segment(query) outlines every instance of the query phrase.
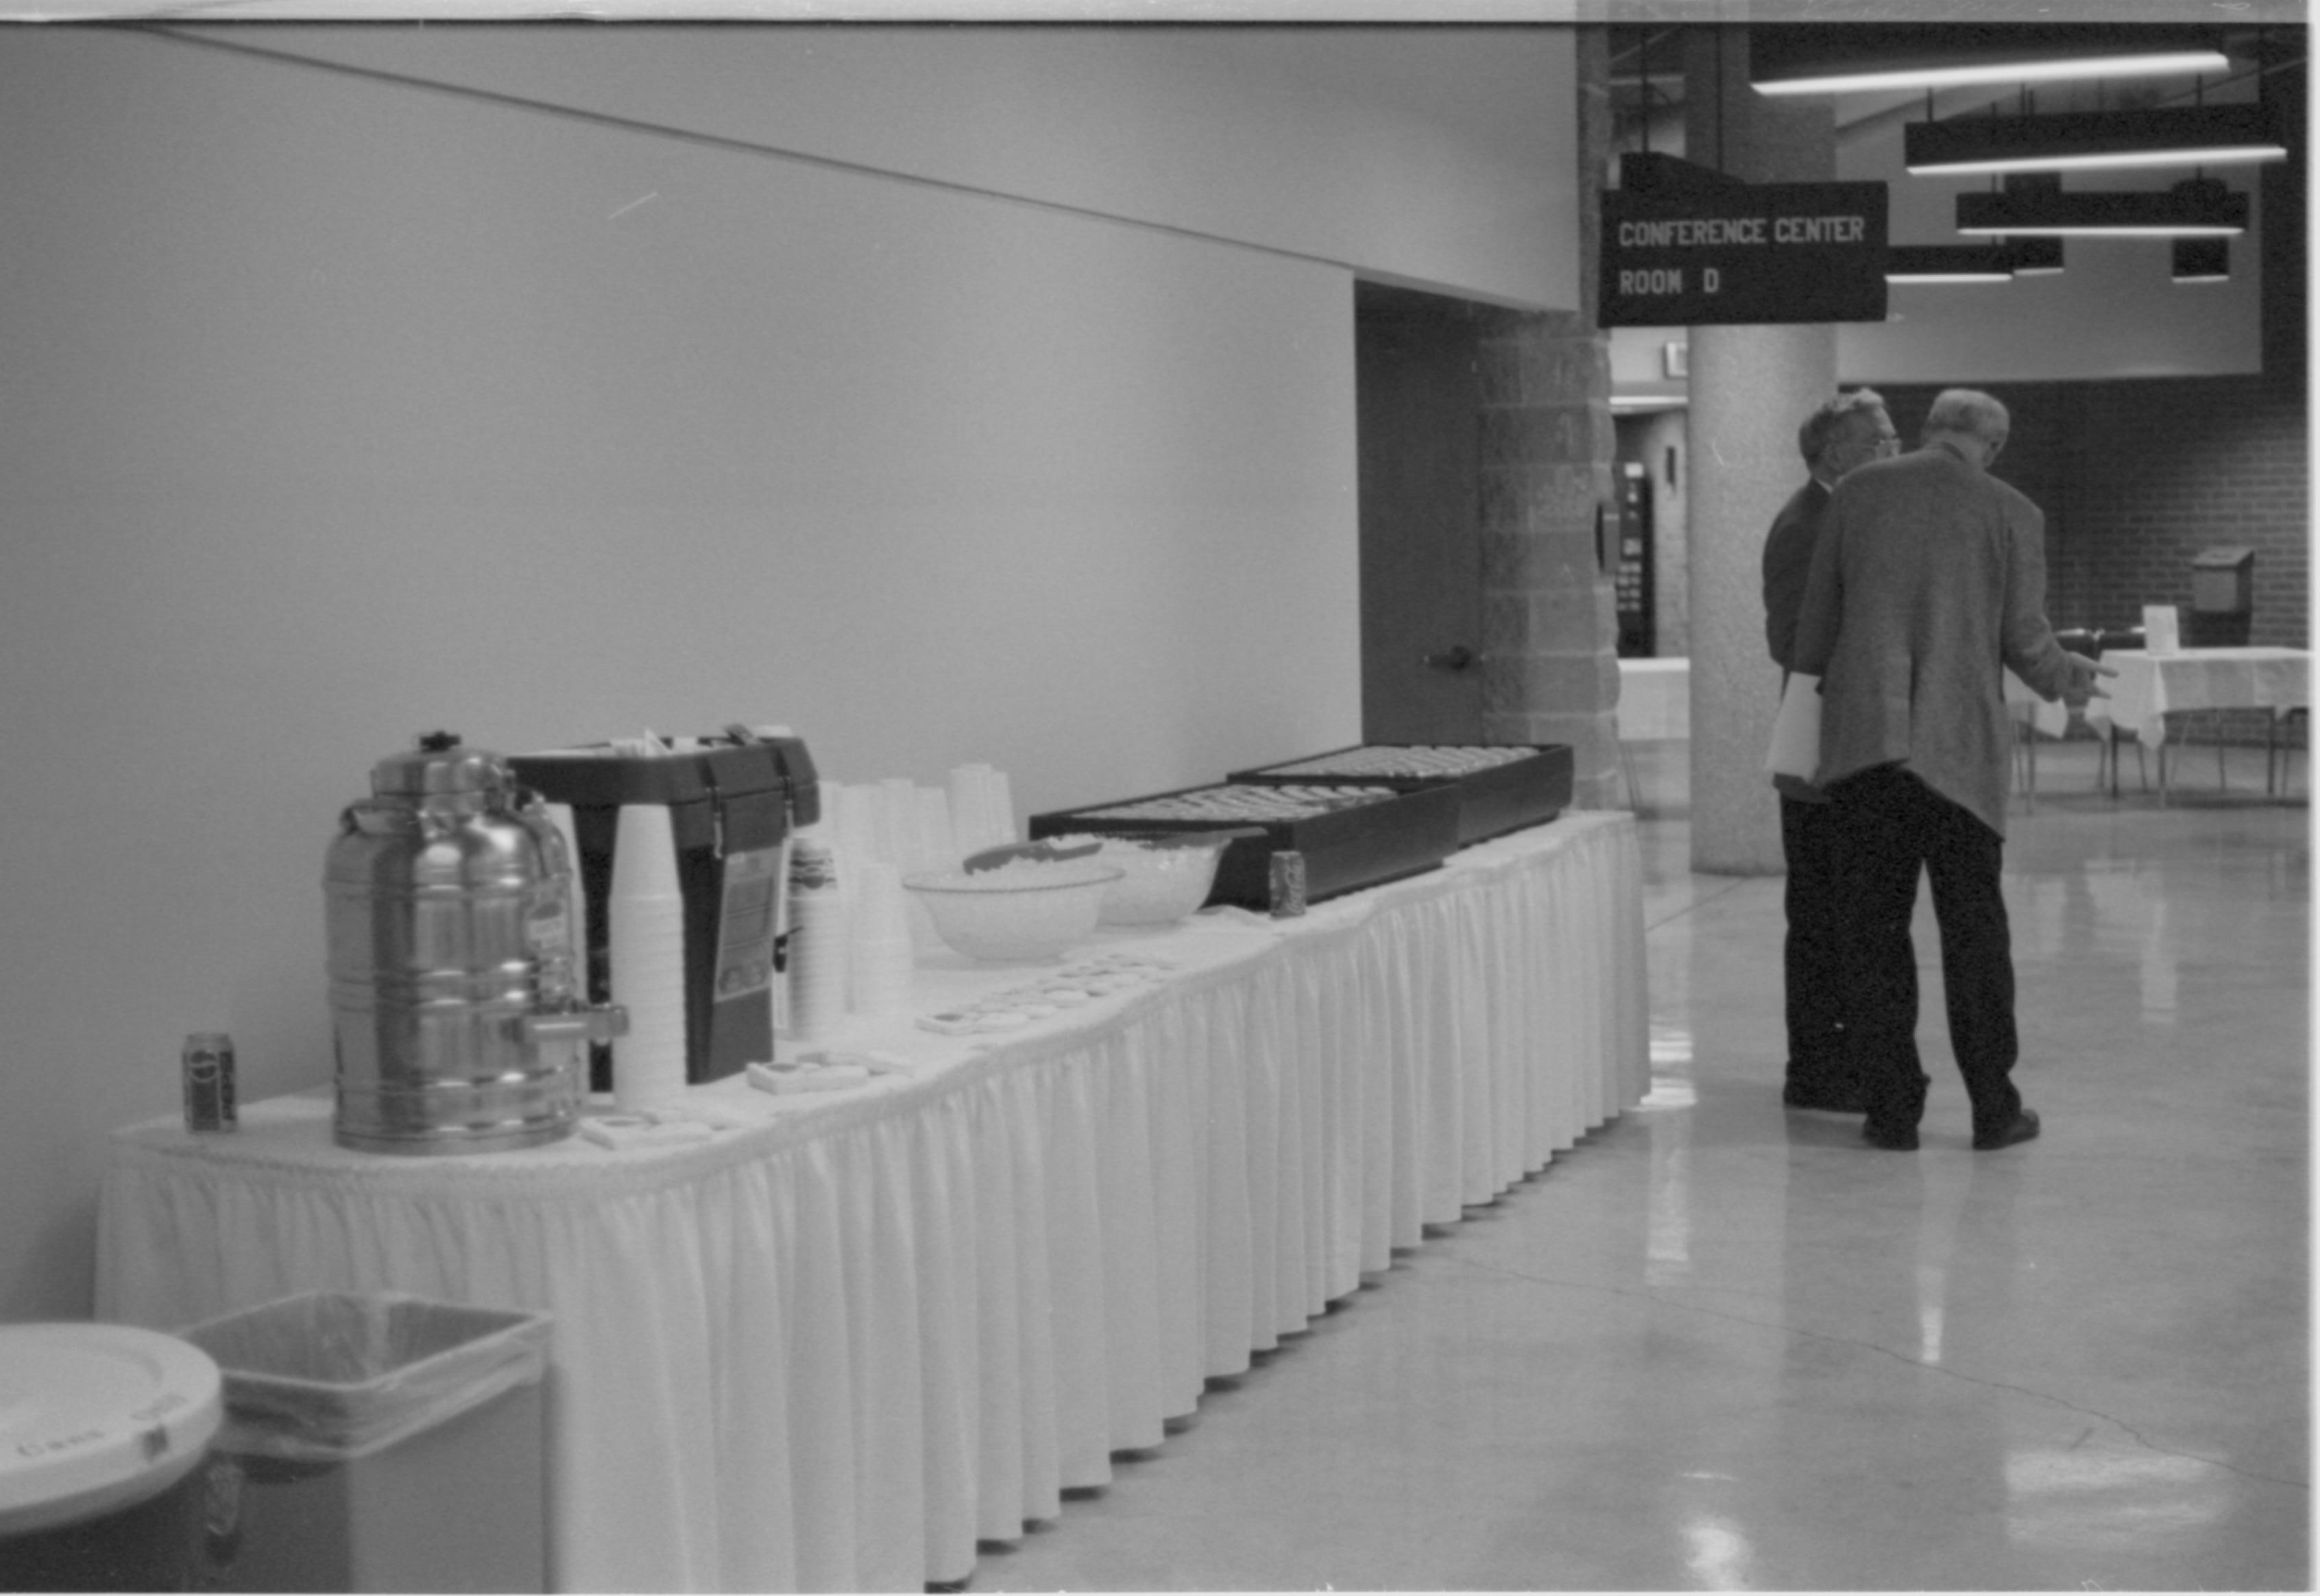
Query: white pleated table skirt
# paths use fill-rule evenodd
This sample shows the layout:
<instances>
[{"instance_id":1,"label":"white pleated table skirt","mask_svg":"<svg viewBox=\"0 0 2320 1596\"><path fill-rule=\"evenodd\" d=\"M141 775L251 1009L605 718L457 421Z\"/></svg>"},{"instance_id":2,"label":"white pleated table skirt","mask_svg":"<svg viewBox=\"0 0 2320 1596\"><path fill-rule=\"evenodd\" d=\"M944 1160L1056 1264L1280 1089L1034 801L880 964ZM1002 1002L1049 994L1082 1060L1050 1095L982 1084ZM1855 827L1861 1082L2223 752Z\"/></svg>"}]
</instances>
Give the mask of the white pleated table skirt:
<instances>
[{"instance_id":1,"label":"white pleated table skirt","mask_svg":"<svg viewBox=\"0 0 2320 1596\"><path fill-rule=\"evenodd\" d=\"M912 1068L845 1094L772 1097L734 1079L691 1090L738 1122L706 1144L612 1150L579 1138L510 1154L427 1158L370 1157L333 1146L327 1090L249 1106L238 1135L195 1137L159 1120L118 1132L102 1200L99 1315L171 1328L306 1289L386 1290L553 1315L548 1475L551 1580L562 1591L909 1591L971 1573L978 1538L1010 1539L1059 1511L1062 1491L1107 1482L1114 1451L1157 1446L1166 1419L1192 1410L1209 1376L1235 1374L1465 1206L1491 1200L1644 1095L1649 1059L1639 860L1632 816L1590 812L1463 851L1442 870L1325 903L1293 921L1214 910L1164 934L1103 931L1083 953L1133 949L1177 960L1174 978L982 1043L891 1021L844 1039L906 1056ZM947 960L918 971L921 1011L1024 982L1028 974Z\"/></svg>"}]
</instances>

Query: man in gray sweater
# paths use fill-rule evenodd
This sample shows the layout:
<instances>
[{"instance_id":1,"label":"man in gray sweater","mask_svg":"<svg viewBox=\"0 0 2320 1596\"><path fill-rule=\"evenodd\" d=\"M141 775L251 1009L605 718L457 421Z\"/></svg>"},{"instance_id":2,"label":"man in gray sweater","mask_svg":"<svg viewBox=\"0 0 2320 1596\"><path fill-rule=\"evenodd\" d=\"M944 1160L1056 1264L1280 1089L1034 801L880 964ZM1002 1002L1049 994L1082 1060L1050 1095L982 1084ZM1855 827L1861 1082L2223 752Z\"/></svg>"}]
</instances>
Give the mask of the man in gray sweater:
<instances>
[{"instance_id":1,"label":"man in gray sweater","mask_svg":"<svg viewBox=\"0 0 2320 1596\"><path fill-rule=\"evenodd\" d=\"M1915 1043L1918 1001L1911 920L1920 869L1931 876L1953 1047L1972 1106L1973 1147L1989 1151L2031 1139L2041 1127L2009 1079L2018 1051L2009 927L1999 888L2012 727L2003 699L2002 666L2048 701L2116 672L2060 648L2045 616L2043 515L2025 495L1988 474L2008 436L2008 412L1987 394L1953 388L1935 397L1918 451L1861 467L1839 481L1824 512L1790 660L1795 672L1821 677L1822 733L1816 782L1833 800L1849 913L1847 1045L1866 1098L1865 1138L1880 1148L1914 1150L1928 1085Z\"/></svg>"}]
</instances>

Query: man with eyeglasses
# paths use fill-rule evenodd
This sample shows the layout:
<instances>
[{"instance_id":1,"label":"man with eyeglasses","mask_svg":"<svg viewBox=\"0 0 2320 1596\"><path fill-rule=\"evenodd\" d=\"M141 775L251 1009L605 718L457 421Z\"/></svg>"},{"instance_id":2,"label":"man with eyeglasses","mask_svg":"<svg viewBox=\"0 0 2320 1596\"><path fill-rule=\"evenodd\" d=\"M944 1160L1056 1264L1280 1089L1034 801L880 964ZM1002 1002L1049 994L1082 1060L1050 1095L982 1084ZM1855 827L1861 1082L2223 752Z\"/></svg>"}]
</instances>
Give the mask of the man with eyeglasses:
<instances>
[{"instance_id":1,"label":"man with eyeglasses","mask_svg":"<svg viewBox=\"0 0 2320 1596\"><path fill-rule=\"evenodd\" d=\"M1782 1102L1790 1108L1859 1114L1867 1106L1844 1051L1843 930L1835 822L1826 795L1807 784L1782 777L1780 803L1786 877L1783 964L1788 1055ZM1835 395L1818 406L1799 427L1797 442L1810 475L1778 513L1768 536L1762 559L1768 647L1785 680L1791 670L1797 627L1822 512L1836 483L1860 465L1899 452L1899 439L1879 394L1865 388Z\"/></svg>"}]
</instances>

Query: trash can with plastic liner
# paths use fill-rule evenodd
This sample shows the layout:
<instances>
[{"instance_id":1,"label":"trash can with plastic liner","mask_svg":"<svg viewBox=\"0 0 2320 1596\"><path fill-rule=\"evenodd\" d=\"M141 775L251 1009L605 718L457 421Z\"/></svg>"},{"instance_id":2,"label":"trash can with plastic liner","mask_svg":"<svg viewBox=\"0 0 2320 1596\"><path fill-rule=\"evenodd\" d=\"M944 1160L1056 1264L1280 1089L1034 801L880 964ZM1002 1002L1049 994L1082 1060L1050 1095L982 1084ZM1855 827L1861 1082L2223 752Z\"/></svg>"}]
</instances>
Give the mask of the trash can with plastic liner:
<instances>
[{"instance_id":1,"label":"trash can with plastic liner","mask_svg":"<svg viewBox=\"0 0 2320 1596\"><path fill-rule=\"evenodd\" d=\"M221 1419L221 1375L214 1360L187 1341L149 1329L104 1323L61 1322L0 1326L0 1591L193 1591L200 1581L209 1518L210 1447Z\"/></svg>"},{"instance_id":2,"label":"trash can with plastic liner","mask_svg":"<svg viewBox=\"0 0 2320 1596\"><path fill-rule=\"evenodd\" d=\"M226 1416L216 1450L241 1472L238 1522L212 1546L212 1586L234 1591L538 1591L547 1588L543 1394L549 1320L543 1315L450 1304L408 1295L310 1292L199 1325L182 1332L222 1367Z\"/></svg>"}]
</instances>

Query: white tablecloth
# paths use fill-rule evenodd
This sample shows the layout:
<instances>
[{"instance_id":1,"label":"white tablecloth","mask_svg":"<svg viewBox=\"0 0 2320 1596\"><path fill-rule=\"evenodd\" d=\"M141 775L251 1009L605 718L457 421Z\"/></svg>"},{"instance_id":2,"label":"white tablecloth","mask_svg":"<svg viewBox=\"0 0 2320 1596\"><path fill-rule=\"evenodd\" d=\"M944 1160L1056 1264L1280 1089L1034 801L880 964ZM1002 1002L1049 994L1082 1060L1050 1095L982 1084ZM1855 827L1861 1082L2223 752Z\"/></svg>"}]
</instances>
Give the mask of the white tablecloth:
<instances>
[{"instance_id":1,"label":"white tablecloth","mask_svg":"<svg viewBox=\"0 0 2320 1596\"><path fill-rule=\"evenodd\" d=\"M2042 699L2009 668L2002 668L2004 698L2009 712L2016 720L2031 727L2043 735L2058 739L2064 735L2069 724L2070 708L2067 703L2060 699L2051 702Z\"/></svg>"},{"instance_id":2,"label":"white tablecloth","mask_svg":"<svg viewBox=\"0 0 2320 1596\"><path fill-rule=\"evenodd\" d=\"M512 1154L413 1159L362 1156L332 1146L327 1092L250 1105L239 1135L195 1137L163 1120L118 1132L102 1202L98 1301L103 1317L168 1328L310 1287L394 1291L552 1313L551 1579L562 1590L911 1590L970 1573L978 1537L1010 1539L1057 1511L1062 1490L1108 1481L1113 1451L1158 1445L1165 1419L1193 1410L1208 1376L1236 1373L1438 1223L1500 1192L1641 1097L1649 1073L1639 861L1632 818L1590 813L1464 851L1443 870L1322 904L1295 921L1215 911L1162 936L1103 932L1083 951L1146 948L1182 961L1170 983L1073 1011L983 1047L898 1023L860 1027L847 1042L904 1055L913 1068L841 1095L775 1098L731 1079L692 1093L745 1122L699 1147L609 1150L578 1138ZM1026 979L946 956L920 968L917 1000L935 1009Z\"/></svg>"},{"instance_id":3,"label":"white tablecloth","mask_svg":"<svg viewBox=\"0 0 2320 1596\"><path fill-rule=\"evenodd\" d=\"M2301 649L2254 647L2189 648L2165 657L2134 651L2106 653L2103 663L2118 670L2117 677L2103 682L2110 697L2089 702L2089 721L2108 721L2134 734L2147 747L2159 749L2165 742L2165 715L2170 712L2226 708L2267 708L2275 711L2309 705L2310 653Z\"/></svg>"},{"instance_id":4,"label":"white tablecloth","mask_svg":"<svg viewBox=\"0 0 2320 1596\"><path fill-rule=\"evenodd\" d=\"M1618 661L1621 693L1617 707L1618 735L1621 741L1682 740L1690 737L1690 659L1680 658L1623 658Z\"/></svg>"}]
</instances>

